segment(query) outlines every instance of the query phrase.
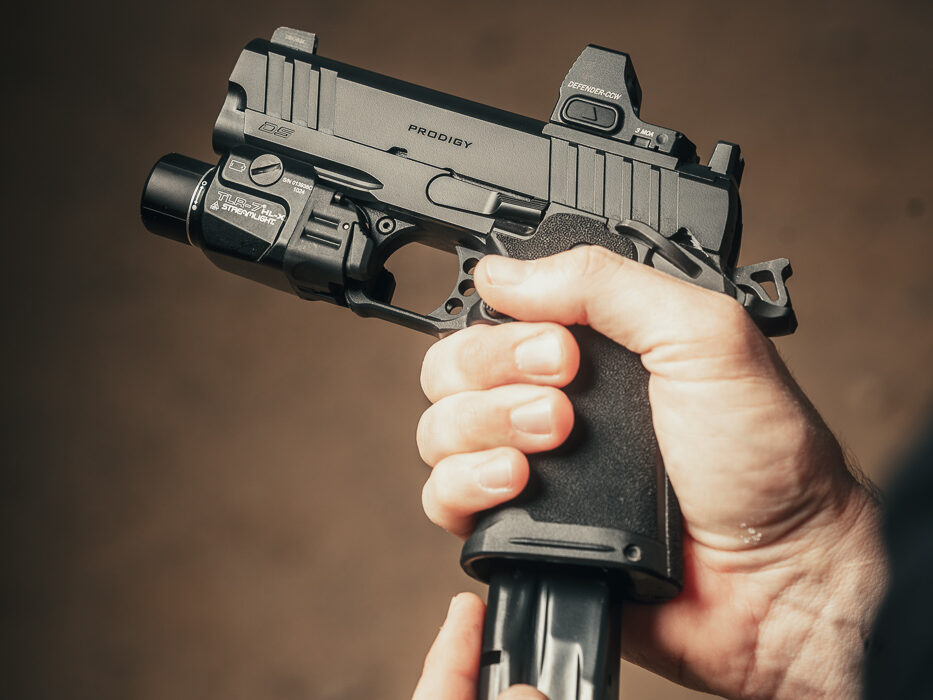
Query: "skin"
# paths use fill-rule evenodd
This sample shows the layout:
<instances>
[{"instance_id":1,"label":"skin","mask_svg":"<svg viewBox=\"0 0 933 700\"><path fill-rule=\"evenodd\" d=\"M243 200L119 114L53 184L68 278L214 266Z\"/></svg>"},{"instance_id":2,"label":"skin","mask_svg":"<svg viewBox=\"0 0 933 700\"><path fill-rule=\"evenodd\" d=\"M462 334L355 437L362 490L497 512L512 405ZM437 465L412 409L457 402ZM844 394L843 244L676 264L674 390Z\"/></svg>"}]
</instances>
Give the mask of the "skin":
<instances>
[{"instance_id":1,"label":"skin","mask_svg":"<svg viewBox=\"0 0 933 700\"><path fill-rule=\"evenodd\" d=\"M790 375L771 342L762 335L738 303L724 295L704 290L597 247L586 247L527 263L488 255L475 269L476 288L487 304L523 322L471 327L434 344L425 357L421 384L431 402L418 427L418 450L433 470L423 490L423 507L431 520L461 538L471 533L475 513L515 497L528 481L527 454L556 447L567 437L574 421L572 407L562 390L578 369L579 351L565 325L586 324L639 354L650 374L649 393L657 441L684 515L685 589L673 602L655 606L628 604L622 611L623 656L680 684L732 698L857 697L864 645L886 582L886 566L879 536L879 508L870 488L848 469L840 446ZM414 697L467 698L474 689L482 615L479 601L468 600L447 622L425 666L426 679L454 655L460 665L447 668L464 682L459 690Z\"/></svg>"},{"instance_id":2,"label":"skin","mask_svg":"<svg viewBox=\"0 0 933 700\"><path fill-rule=\"evenodd\" d=\"M462 593L452 599L445 621L426 657L422 675L411 700L475 700L476 696L485 605L475 594ZM499 700L547 700L543 694L531 687L523 685L510 688L499 696Z\"/></svg>"}]
</instances>

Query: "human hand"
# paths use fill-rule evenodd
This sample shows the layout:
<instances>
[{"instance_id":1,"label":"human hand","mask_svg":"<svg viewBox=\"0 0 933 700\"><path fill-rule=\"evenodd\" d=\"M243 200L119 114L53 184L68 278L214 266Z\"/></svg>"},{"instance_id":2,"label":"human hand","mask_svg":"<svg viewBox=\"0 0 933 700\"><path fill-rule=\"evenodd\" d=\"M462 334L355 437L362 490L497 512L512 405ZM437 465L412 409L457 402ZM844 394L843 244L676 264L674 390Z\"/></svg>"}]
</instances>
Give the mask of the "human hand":
<instances>
[{"instance_id":1,"label":"human hand","mask_svg":"<svg viewBox=\"0 0 933 700\"><path fill-rule=\"evenodd\" d=\"M734 299L686 283L593 246L526 263L487 255L473 275L479 295L494 308L526 323L471 327L434 344L425 358L421 384L434 405L426 411L417 429L421 456L434 468L422 494L425 511L434 522L462 537L471 532L474 514L518 495L528 479L527 453L553 449L565 440L573 424L573 410L560 389L574 377L579 357L575 342L563 325L586 324L639 354L650 374L649 395L657 441L684 516L685 587L678 599L660 606L627 605L624 610L623 656L683 684L733 697L765 698L857 695L863 645L884 586L885 566L877 530L877 506L871 494L848 472L840 447L786 369L776 351Z\"/></svg>"},{"instance_id":2,"label":"human hand","mask_svg":"<svg viewBox=\"0 0 933 700\"><path fill-rule=\"evenodd\" d=\"M485 606L477 596L467 593L462 593L452 599L445 621L426 657L422 674L411 700L476 700L482 637L482 629ZM545 696L534 688L522 685L510 688L499 695L499 700L548 700Z\"/></svg>"}]
</instances>

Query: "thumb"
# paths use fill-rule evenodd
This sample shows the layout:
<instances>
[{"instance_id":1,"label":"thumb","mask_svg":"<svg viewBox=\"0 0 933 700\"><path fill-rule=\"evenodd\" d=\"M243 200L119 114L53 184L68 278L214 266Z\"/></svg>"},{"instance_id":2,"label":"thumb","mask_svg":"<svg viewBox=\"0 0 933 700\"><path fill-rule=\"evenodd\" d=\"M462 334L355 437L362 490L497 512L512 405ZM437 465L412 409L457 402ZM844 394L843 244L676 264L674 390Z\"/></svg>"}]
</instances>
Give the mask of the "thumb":
<instances>
[{"instance_id":1,"label":"thumb","mask_svg":"<svg viewBox=\"0 0 933 700\"><path fill-rule=\"evenodd\" d=\"M517 685L511 687L499 695L498 700L549 700L546 696L538 690L528 685Z\"/></svg>"},{"instance_id":2,"label":"thumb","mask_svg":"<svg viewBox=\"0 0 933 700\"><path fill-rule=\"evenodd\" d=\"M597 246L587 246L531 261L523 261L497 256L485 256L477 266L474 277L477 290L485 302L500 312L524 321L553 321L566 325L588 325L642 356L647 367L654 372L661 362L676 362L688 356L692 359L731 356L732 361L765 359L767 342L739 303L725 294L700 288Z\"/></svg>"}]
</instances>

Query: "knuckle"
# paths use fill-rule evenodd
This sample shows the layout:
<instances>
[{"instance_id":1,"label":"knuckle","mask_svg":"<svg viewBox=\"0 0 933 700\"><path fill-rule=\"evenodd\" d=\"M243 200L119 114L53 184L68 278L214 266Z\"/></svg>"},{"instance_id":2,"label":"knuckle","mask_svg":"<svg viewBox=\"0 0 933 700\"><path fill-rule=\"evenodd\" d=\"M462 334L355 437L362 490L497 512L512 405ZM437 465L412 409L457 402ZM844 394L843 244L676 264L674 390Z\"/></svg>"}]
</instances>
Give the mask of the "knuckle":
<instances>
[{"instance_id":1,"label":"knuckle","mask_svg":"<svg viewBox=\"0 0 933 700\"><path fill-rule=\"evenodd\" d=\"M425 354L421 372L421 386L426 396L433 402L451 394L484 386L494 364L499 358L499 344L495 342L495 336L489 332L496 327L486 326L474 326L462 330L432 345Z\"/></svg>"},{"instance_id":2,"label":"knuckle","mask_svg":"<svg viewBox=\"0 0 933 700\"><path fill-rule=\"evenodd\" d=\"M496 361L496 353L486 334L480 331L471 334L465 338L465 342L460 344L454 358L452 370L456 372L464 386L469 387L483 386L485 376L491 363ZM486 329L490 327L483 326L478 328Z\"/></svg>"},{"instance_id":3,"label":"knuckle","mask_svg":"<svg viewBox=\"0 0 933 700\"><path fill-rule=\"evenodd\" d=\"M604 247L596 245L590 245L574 249L573 261L574 271L584 278L598 277L608 272L612 272L619 267L621 258Z\"/></svg>"},{"instance_id":4,"label":"knuckle","mask_svg":"<svg viewBox=\"0 0 933 700\"><path fill-rule=\"evenodd\" d=\"M717 310L720 321L725 328L730 328L736 330L744 330L744 328L750 321L749 316L742 305L734 298L726 294L721 294L717 293L714 298L717 300Z\"/></svg>"},{"instance_id":5,"label":"knuckle","mask_svg":"<svg viewBox=\"0 0 933 700\"><path fill-rule=\"evenodd\" d=\"M745 354L753 354L761 349L763 336L745 309L737 300L722 294L718 294L716 314L717 335L727 347L736 353Z\"/></svg>"},{"instance_id":6,"label":"knuckle","mask_svg":"<svg viewBox=\"0 0 933 700\"><path fill-rule=\"evenodd\" d=\"M717 306L716 311L718 323L722 331L734 334L750 334L757 329L747 311L737 300L725 294L716 294Z\"/></svg>"},{"instance_id":7,"label":"knuckle","mask_svg":"<svg viewBox=\"0 0 933 700\"><path fill-rule=\"evenodd\" d=\"M457 429L463 441L472 448L484 445L488 440L493 431L492 423L497 412L491 409L489 405L489 397L486 391L471 395L458 403L456 414L456 421Z\"/></svg>"}]
</instances>

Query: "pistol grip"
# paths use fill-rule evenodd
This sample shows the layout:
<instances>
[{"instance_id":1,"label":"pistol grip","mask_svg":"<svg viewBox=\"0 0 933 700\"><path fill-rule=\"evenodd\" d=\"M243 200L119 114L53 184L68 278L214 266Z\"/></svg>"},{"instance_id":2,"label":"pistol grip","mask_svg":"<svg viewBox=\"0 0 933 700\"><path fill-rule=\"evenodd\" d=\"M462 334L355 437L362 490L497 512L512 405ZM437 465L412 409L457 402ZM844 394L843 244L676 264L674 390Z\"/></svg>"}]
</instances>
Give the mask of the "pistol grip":
<instances>
[{"instance_id":1,"label":"pistol grip","mask_svg":"<svg viewBox=\"0 0 933 700\"><path fill-rule=\"evenodd\" d=\"M480 514L474 533L463 547L460 563L471 576L488 581L498 563L522 561L599 568L618 580L624 597L645 602L671 599L682 588L681 521L678 505L664 469L654 432L648 398L648 375L639 356L586 326L570 328L580 345L581 363L579 374L566 389L575 409L575 426L568 440L557 450L530 456L531 474L528 486L515 500ZM532 237L497 241L511 257L530 259L556 253L583 244L598 244L634 259L633 243L595 219L558 213L546 219Z\"/></svg>"}]
</instances>

